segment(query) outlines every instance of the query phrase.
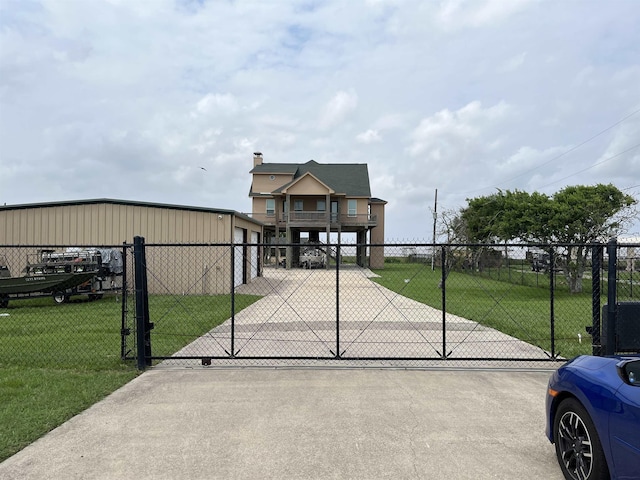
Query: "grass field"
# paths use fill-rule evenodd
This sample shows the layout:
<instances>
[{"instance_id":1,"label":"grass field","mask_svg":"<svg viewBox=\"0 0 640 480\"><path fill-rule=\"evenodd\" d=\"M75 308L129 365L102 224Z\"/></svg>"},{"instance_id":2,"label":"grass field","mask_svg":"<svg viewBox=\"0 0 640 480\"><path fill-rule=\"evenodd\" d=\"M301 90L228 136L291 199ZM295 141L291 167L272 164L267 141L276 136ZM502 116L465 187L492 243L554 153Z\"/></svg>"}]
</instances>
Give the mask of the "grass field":
<instances>
[{"instance_id":1,"label":"grass field","mask_svg":"<svg viewBox=\"0 0 640 480\"><path fill-rule=\"evenodd\" d=\"M446 311L496 329L546 350L551 351L551 305L548 277L538 285L527 286L511 283L505 274L502 281L484 276L455 272L451 272L446 282ZM567 358L580 354L591 353L591 340L584 328L591 324L592 308L590 288L582 294L569 294L566 288L557 287L554 293L554 350L557 355ZM429 264L390 263L382 270L375 271L380 277L374 281L405 296L442 310L442 291L439 287L441 270L432 271ZM606 303L606 297L602 297L602 304Z\"/></svg>"},{"instance_id":2,"label":"grass field","mask_svg":"<svg viewBox=\"0 0 640 480\"><path fill-rule=\"evenodd\" d=\"M0 413L0 462L137 376L134 361L123 362L120 357L122 305L113 295L94 302L78 301L58 306L49 298L11 302L9 308L0 310ZM446 311L496 329L547 350L551 350L551 308L548 276L515 270L490 272L490 276L452 272L446 281ZM230 296L151 296L149 304L151 319L154 324L152 349L155 356L168 356L230 317ZM584 329L591 323L591 304L590 281L585 279L585 293L570 295L560 277L554 294L555 354L566 358L591 351L590 339ZM379 283L405 296L437 308L442 308L441 271L431 271L430 265L397 261L385 264L385 269L377 271ZM256 296L235 295L236 312L261 298ZM640 285L629 284L635 288L633 296L638 299ZM132 334L128 341L135 342Z\"/></svg>"},{"instance_id":3,"label":"grass field","mask_svg":"<svg viewBox=\"0 0 640 480\"><path fill-rule=\"evenodd\" d=\"M122 304L113 296L107 296L100 301L89 302L80 300L58 306L49 298L11 302L9 308L0 310L0 366L0 461L4 460L55 427L84 410L138 375L134 362L120 359ZM230 317L230 295L218 296L164 296L150 297L149 304L151 318L156 324L157 333L154 337L154 354L169 355ZM235 302L237 312L260 298L256 296L236 295Z\"/></svg>"}]
</instances>

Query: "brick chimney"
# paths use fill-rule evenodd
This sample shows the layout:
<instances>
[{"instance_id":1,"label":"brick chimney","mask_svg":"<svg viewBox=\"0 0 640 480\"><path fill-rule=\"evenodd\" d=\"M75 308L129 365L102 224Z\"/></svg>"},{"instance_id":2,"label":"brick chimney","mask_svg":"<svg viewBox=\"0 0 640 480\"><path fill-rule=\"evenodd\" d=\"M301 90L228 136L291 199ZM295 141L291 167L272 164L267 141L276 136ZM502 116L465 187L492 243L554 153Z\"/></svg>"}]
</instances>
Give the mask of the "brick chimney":
<instances>
[{"instance_id":1,"label":"brick chimney","mask_svg":"<svg viewBox=\"0 0 640 480\"><path fill-rule=\"evenodd\" d=\"M254 168L259 165L262 165L263 161L262 154L261 152L255 152L254 155L253 162Z\"/></svg>"}]
</instances>

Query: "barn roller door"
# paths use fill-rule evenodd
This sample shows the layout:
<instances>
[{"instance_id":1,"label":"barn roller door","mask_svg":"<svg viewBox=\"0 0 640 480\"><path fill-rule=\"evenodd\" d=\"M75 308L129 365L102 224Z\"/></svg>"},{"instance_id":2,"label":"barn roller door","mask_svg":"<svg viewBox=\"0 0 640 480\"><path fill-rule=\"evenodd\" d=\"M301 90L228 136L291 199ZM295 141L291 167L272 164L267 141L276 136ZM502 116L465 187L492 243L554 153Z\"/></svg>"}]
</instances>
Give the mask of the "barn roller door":
<instances>
[{"instance_id":1,"label":"barn roller door","mask_svg":"<svg viewBox=\"0 0 640 480\"><path fill-rule=\"evenodd\" d=\"M234 263L234 287L244 284L244 268L245 262L244 249L242 245L234 247L235 251L234 254L235 258ZM234 232L234 244L241 244L245 242L245 229L235 227Z\"/></svg>"},{"instance_id":2,"label":"barn roller door","mask_svg":"<svg viewBox=\"0 0 640 480\"><path fill-rule=\"evenodd\" d=\"M259 267L258 262L259 264L259 254L258 250L259 250L258 244L259 240L259 234L256 232L251 232L251 243L255 245L250 246L251 267L250 272L251 270L251 279L258 277Z\"/></svg>"}]
</instances>

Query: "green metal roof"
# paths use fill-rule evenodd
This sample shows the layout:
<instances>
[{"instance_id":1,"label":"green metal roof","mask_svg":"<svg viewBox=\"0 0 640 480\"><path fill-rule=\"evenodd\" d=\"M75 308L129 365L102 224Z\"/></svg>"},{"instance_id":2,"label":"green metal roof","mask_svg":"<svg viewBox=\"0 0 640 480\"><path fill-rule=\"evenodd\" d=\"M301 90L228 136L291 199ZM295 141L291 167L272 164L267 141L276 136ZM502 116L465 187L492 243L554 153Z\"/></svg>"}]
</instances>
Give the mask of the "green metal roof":
<instances>
[{"instance_id":1,"label":"green metal roof","mask_svg":"<svg viewBox=\"0 0 640 480\"><path fill-rule=\"evenodd\" d=\"M368 169L367 164L321 164L313 160L311 160L303 164L285 164L275 163L258 165L251 170L251 173L289 173L293 174L293 182L308 172L313 175L336 192L345 194L348 196L371 197ZM278 193L291 184L291 182L273 191Z\"/></svg>"},{"instance_id":2,"label":"green metal roof","mask_svg":"<svg viewBox=\"0 0 640 480\"><path fill-rule=\"evenodd\" d=\"M297 170L298 164L272 163L264 163L254 167L249 173L275 174L279 174L283 173L294 174Z\"/></svg>"}]
</instances>

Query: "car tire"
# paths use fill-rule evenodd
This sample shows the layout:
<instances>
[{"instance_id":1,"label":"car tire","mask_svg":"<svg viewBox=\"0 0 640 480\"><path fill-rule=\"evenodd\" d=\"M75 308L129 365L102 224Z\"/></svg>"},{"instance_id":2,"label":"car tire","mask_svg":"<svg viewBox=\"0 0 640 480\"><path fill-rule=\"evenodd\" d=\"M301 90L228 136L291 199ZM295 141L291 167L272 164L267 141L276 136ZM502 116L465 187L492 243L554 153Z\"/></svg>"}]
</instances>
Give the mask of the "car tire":
<instances>
[{"instance_id":1,"label":"car tire","mask_svg":"<svg viewBox=\"0 0 640 480\"><path fill-rule=\"evenodd\" d=\"M599 437L592 420L588 413L581 403L573 398L567 398L560 403L554 418L553 435L557 459L566 480L602 480L610 478L606 461Z\"/></svg>"}]
</instances>

